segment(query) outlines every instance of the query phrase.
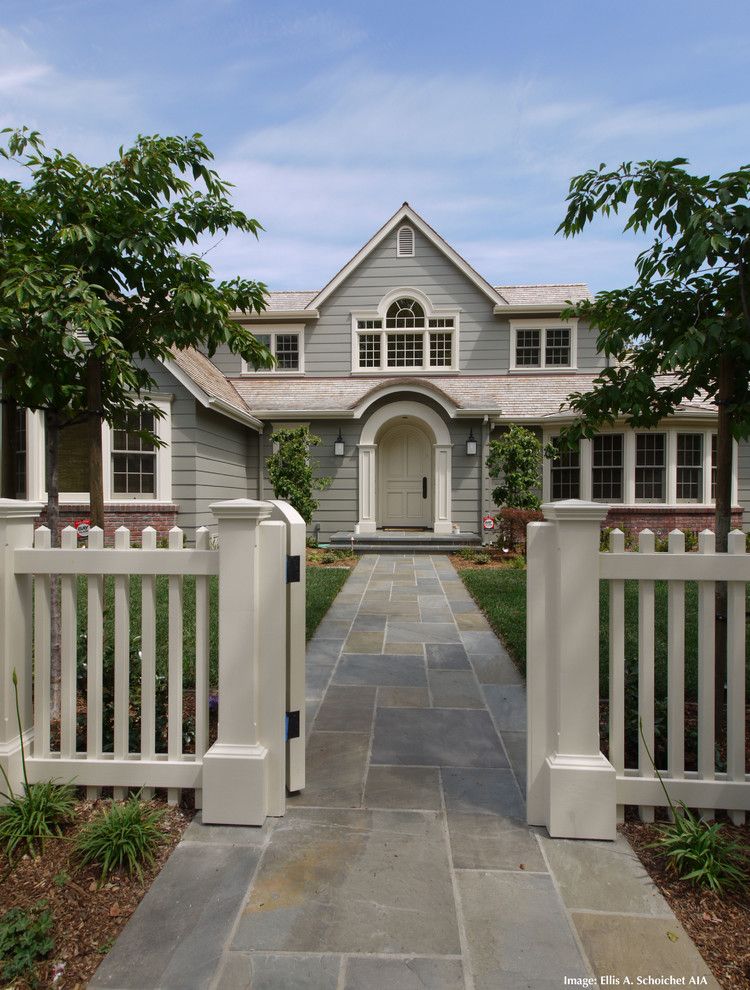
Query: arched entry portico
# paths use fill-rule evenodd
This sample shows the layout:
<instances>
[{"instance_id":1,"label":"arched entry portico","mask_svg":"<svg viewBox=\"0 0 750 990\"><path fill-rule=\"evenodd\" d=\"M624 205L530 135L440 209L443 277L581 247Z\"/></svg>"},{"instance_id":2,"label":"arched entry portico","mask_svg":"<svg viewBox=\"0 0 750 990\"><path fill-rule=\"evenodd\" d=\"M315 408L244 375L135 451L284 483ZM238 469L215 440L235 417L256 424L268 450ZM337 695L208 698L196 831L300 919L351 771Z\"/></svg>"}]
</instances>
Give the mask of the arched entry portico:
<instances>
[{"instance_id":1,"label":"arched entry portico","mask_svg":"<svg viewBox=\"0 0 750 990\"><path fill-rule=\"evenodd\" d=\"M391 403L376 410L363 425L358 450L359 519L356 528L356 533L374 533L381 525L425 525L440 535L452 533L451 504L451 442L448 428L443 419L427 404L405 400ZM424 515L415 516L415 499L409 497L409 491L417 477L416 464L404 471L404 456L408 458L410 448L414 457L420 457L420 436L431 450L430 471L426 477L428 509L423 509ZM398 523L396 516L399 504L403 505L404 519ZM384 467L389 473L388 478L381 477ZM424 523L408 521L412 518L424 519ZM419 461L420 472L427 461ZM404 476L398 481L399 470ZM382 453L387 459L381 463ZM390 491L390 505L386 504Z\"/></svg>"}]
</instances>

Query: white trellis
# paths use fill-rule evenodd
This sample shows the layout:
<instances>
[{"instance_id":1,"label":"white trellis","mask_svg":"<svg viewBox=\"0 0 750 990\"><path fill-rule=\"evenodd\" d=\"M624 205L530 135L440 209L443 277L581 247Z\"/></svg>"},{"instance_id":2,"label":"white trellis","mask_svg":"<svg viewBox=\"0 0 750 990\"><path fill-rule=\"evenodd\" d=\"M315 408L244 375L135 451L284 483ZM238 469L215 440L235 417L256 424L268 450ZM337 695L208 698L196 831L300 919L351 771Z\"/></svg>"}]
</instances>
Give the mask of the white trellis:
<instances>
[{"instance_id":1,"label":"white trellis","mask_svg":"<svg viewBox=\"0 0 750 990\"><path fill-rule=\"evenodd\" d=\"M211 506L218 525L218 549L211 549L208 529L197 530L195 548L185 548L182 530L171 529L167 549L157 549L157 532L149 527L141 533L141 547L131 547L131 533L123 527L116 531L114 548L104 548L102 530L92 528L86 549L79 549L75 528L64 529L60 548L51 548L49 529L32 527L41 505L0 499L0 677L0 759L14 787L21 786L21 752L11 677L16 669L28 776L31 782L54 778L85 786L93 797L103 785L113 787L116 798L130 788L167 788L169 799L176 802L180 789L193 788L207 823L261 824L267 815L282 815L285 809L287 684L304 682L304 556L300 570L302 592L286 592L290 546L304 550L304 522L290 506L239 499ZM157 578L167 579L167 752L157 752L157 638ZM53 746L50 697L51 587L59 575L60 601L61 704L58 739ZM104 751L104 718L105 578L113 582L113 740L110 753ZM218 737L209 748L209 645L212 577L218 577ZM188 753L183 746L184 663L194 666L195 742ZM134 634L130 613L134 582L140 585L140 691L133 697L131 670ZM185 576L195 577L195 654L184 655ZM78 641L79 578L84 578L86 609L85 684L80 688L81 659ZM130 726L134 713L140 720L139 745L132 745ZM304 731L294 753L295 766L304 761ZM78 736L80 718L85 719L85 745ZM296 790L304 784L304 776L295 774Z\"/></svg>"},{"instance_id":2,"label":"white trellis","mask_svg":"<svg viewBox=\"0 0 750 990\"><path fill-rule=\"evenodd\" d=\"M698 553L685 553L684 533L670 533L668 553L655 553L655 535L647 530L640 534L638 553L625 551L623 534L617 529L611 535L610 552L599 552L600 527L608 507L572 500L544 505L545 523L531 523L528 530L527 648L528 707L528 822L545 826L553 836L612 839L625 805L637 805L642 819L653 820L655 807L667 805L648 754L655 751L655 581L667 581L667 769L661 773L671 798L710 814L721 808L738 824L750 808L750 781L745 768L746 586L750 578L750 557L745 552L745 533L730 533L728 554L716 554L713 533L701 533ZM685 770L685 581L697 581L698 623L697 769ZM625 753L626 673L625 664L625 581L638 581L638 684L637 719L642 726L636 761L628 766ZM716 731L714 720L715 582L728 582L727 623L727 770L716 771ZM600 753L599 730L599 604L600 580L609 582L609 760Z\"/></svg>"}]
</instances>

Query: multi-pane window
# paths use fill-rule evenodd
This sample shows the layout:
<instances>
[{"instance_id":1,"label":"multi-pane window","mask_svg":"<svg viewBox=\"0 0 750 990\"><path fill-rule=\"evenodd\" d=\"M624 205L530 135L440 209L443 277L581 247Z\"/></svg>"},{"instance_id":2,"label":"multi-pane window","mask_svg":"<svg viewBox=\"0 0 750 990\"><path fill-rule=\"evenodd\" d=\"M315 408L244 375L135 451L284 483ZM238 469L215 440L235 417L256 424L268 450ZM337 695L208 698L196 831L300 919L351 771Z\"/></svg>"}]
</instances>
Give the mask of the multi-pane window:
<instances>
[{"instance_id":1,"label":"multi-pane window","mask_svg":"<svg viewBox=\"0 0 750 990\"><path fill-rule=\"evenodd\" d=\"M699 433L677 433L677 453L676 496L678 501L697 502L703 502L703 435Z\"/></svg>"},{"instance_id":2,"label":"multi-pane window","mask_svg":"<svg viewBox=\"0 0 750 990\"><path fill-rule=\"evenodd\" d=\"M635 494L636 500L645 501L660 502L665 500L666 449L666 435L662 433L637 433L635 438L636 442L635 475Z\"/></svg>"},{"instance_id":3,"label":"multi-pane window","mask_svg":"<svg viewBox=\"0 0 750 990\"><path fill-rule=\"evenodd\" d=\"M450 367L452 363L452 334L448 332L431 332L429 336L430 352L429 362L431 367Z\"/></svg>"},{"instance_id":4,"label":"multi-pane window","mask_svg":"<svg viewBox=\"0 0 750 990\"><path fill-rule=\"evenodd\" d=\"M547 367L567 367L571 365L570 354L570 329L566 327L550 328L546 330L545 339L545 363Z\"/></svg>"},{"instance_id":5,"label":"multi-pane window","mask_svg":"<svg viewBox=\"0 0 750 990\"><path fill-rule=\"evenodd\" d=\"M360 368L380 368L381 362L381 338L379 333L364 333L359 335L359 364Z\"/></svg>"},{"instance_id":6,"label":"multi-pane window","mask_svg":"<svg viewBox=\"0 0 750 990\"><path fill-rule=\"evenodd\" d=\"M542 331L538 329L518 329L516 336L516 366L521 367L540 367L541 345L541 337Z\"/></svg>"},{"instance_id":7,"label":"multi-pane window","mask_svg":"<svg viewBox=\"0 0 750 990\"><path fill-rule=\"evenodd\" d=\"M613 502L623 501L624 436L620 434L601 434L592 439L592 496L594 500Z\"/></svg>"},{"instance_id":8,"label":"multi-pane window","mask_svg":"<svg viewBox=\"0 0 750 990\"><path fill-rule=\"evenodd\" d=\"M114 425L112 433L112 448L113 494L120 496L156 496L156 451L153 443L142 435L142 431L154 432L154 415L147 412L130 412L120 418Z\"/></svg>"},{"instance_id":9,"label":"multi-pane window","mask_svg":"<svg viewBox=\"0 0 750 990\"><path fill-rule=\"evenodd\" d=\"M717 476L717 434L712 434L711 443L711 498L714 502L716 498Z\"/></svg>"},{"instance_id":10,"label":"multi-pane window","mask_svg":"<svg viewBox=\"0 0 750 990\"><path fill-rule=\"evenodd\" d=\"M451 369L455 364L455 319L451 317L426 317L422 306L414 300L401 297L388 308L385 320L364 318L356 320L355 367L360 370L375 369L384 371L390 369Z\"/></svg>"},{"instance_id":11,"label":"multi-pane window","mask_svg":"<svg viewBox=\"0 0 750 990\"><path fill-rule=\"evenodd\" d=\"M16 420L15 465L15 476L16 498L26 499L27 495L27 441L26 418L26 410L22 408L17 410Z\"/></svg>"},{"instance_id":12,"label":"multi-pane window","mask_svg":"<svg viewBox=\"0 0 750 990\"><path fill-rule=\"evenodd\" d=\"M558 450L557 455L551 462L551 478L552 500L580 498L580 459L578 450L563 449L565 450Z\"/></svg>"},{"instance_id":13,"label":"multi-pane window","mask_svg":"<svg viewBox=\"0 0 750 990\"><path fill-rule=\"evenodd\" d=\"M297 331L273 331L275 332L259 333L255 335L258 341L262 343L269 349L276 359L276 363L273 368L263 370L287 372L293 372L302 370L301 339L301 333Z\"/></svg>"},{"instance_id":14,"label":"multi-pane window","mask_svg":"<svg viewBox=\"0 0 750 990\"><path fill-rule=\"evenodd\" d=\"M422 366L424 361L423 348L423 335L419 333L395 333L387 335L387 367L409 367Z\"/></svg>"},{"instance_id":15,"label":"multi-pane window","mask_svg":"<svg viewBox=\"0 0 750 990\"><path fill-rule=\"evenodd\" d=\"M518 325L514 330L514 349L512 366L519 369L570 368L574 363L573 330L568 326L531 327Z\"/></svg>"}]
</instances>

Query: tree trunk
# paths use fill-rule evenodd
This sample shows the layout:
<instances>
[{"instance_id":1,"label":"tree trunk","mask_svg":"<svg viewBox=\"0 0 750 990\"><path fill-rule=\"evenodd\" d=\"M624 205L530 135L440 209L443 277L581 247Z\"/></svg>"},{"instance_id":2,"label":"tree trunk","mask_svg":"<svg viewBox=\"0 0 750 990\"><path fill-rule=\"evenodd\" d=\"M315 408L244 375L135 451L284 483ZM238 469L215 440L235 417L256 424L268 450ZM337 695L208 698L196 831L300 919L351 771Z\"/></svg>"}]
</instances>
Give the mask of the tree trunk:
<instances>
[{"instance_id":1,"label":"tree trunk","mask_svg":"<svg viewBox=\"0 0 750 990\"><path fill-rule=\"evenodd\" d=\"M100 358L90 354L87 364L87 397L89 433L89 467L90 507L89 511L90 525L104 529L104 504L102 438L102 363Z\"/></svg>"},{"instance_id":2,"label":"tree trunk","mask_svg":"<svg viewBox=\"0 0 750 990\"><path fill-rule=\"evenodd\" d=\"M47 507L47 524L51 532L51 545L55 547L59 545L60 527L59 486L59 450L60 416L57 411L51 410L46 413L45 450L46 479L48 496ZM61 619L60 612L59 579L57 575L50 575L51 618L51 680L50 713L52 719L58 719L60 715L61 685Z\"/></svg>"},{"instance_id":3,"label":"tree trunk","mask_svg":"<svg viewBox=\"0 0 750 990\"><path fill-rule=\"evenodd\" d=\"M7 399L2 406L2 463L0 467L1 484L0 489L2 498L16 498L19 490L18 481L16 476L17 450L17 428L19 412L17 404L13 400Z\"/></svg>"},{"instance_id":4,"label":"tree trunk","mask_svg":"<svg viewBox=\"0 0 750 990\"><path fill-rule=\"evenodd\" d=\"M726 554L728 547L728 536L731 526L732 464L732 437L729 407L734 388L734 368L731 358L722 355L719 361L718 390L717 404L718 408L716 475L715 521L716 552ZM715 712L716 742L720 743L726 728L727 629L727 582L717 582L715 595L716 613L715 642Z\"/></svg>"}]
</instances>

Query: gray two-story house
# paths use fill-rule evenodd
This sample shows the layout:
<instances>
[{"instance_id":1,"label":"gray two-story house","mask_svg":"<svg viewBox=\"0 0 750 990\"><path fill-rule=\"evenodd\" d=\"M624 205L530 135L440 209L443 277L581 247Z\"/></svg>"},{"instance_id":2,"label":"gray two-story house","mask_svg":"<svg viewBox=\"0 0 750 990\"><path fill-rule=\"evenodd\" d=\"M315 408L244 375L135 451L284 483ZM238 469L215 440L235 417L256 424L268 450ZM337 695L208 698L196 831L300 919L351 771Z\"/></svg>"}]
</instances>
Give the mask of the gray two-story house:
<instances>
[{"instance_id":1,"label":"gray two-story house","mask_svg":"<svg viewBox=\"0 0 750 990\"><path fill-rule=\"evenodd\" d=\"M596 333L581 321L560 319L567 302L589 297L586 284L496 285L485 280L406 202L321 290L272 292L267 311L248 320L277 357L274 371L255 371L225 349L209 358L193 350L151 370L159 385L154 397L165 413L155 424L166 446L147 450L132 430L104 428L108 529L125 522L135 528L150 522L163 531L176 521L188 530L211 524L210 503L223 497L272 497L265 470L273 431L280 426L307 424L322 440L313 453L321 475L332 477L312 526L322 541L341 533L361 538L383 531L418 530L440 537L481 533L483 517L494 510L486 462L490 439L512 423L523 423L548 442L571 415L564 407L568 394L586 389L607 361L596 349ZM579 452L543 465L543 497L547 500L576 497L611 503L610 522L662 530L710 526L713 500L716 409L709 402L693 401L651 431L632 431L620 423L581 445ZM83 439L67 430L62 479L69 516L86 515ZM28 413L20 450L25 496L43 498L42 422ZM737 523L750 497L750 457L744 443L735 449L734 501Z\"/></svg>"}]
</instances>

